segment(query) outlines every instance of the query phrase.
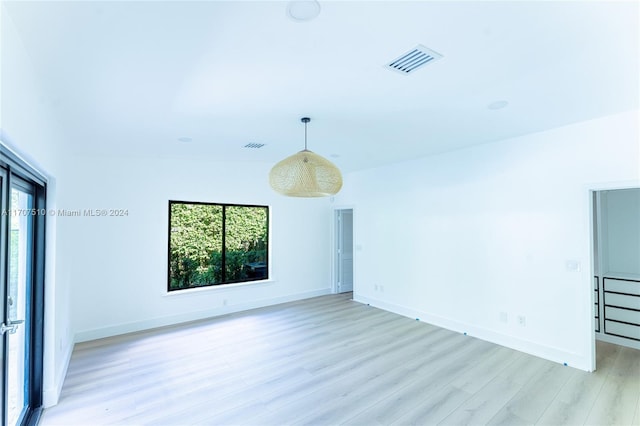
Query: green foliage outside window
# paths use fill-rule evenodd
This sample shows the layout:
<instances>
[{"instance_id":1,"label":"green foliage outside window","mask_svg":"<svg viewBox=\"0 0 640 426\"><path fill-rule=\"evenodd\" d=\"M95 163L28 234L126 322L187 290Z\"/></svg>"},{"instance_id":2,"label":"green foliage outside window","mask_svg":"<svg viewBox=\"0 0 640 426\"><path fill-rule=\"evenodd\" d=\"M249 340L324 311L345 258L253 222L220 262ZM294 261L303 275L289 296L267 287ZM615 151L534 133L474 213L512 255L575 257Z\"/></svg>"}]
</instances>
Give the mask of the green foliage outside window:
<instances>
[{"instance_id":1,"label":"green foliage outside window","mask_svg":"<svg viewBox=\"0 0 640 426\"><path fill-rule=\"evenodd\" d=\"M169 291L173 290L238 282L264 279L268 278L268 207L176 202L170 201L169 282Z\"/></svg>"}]
</instances>

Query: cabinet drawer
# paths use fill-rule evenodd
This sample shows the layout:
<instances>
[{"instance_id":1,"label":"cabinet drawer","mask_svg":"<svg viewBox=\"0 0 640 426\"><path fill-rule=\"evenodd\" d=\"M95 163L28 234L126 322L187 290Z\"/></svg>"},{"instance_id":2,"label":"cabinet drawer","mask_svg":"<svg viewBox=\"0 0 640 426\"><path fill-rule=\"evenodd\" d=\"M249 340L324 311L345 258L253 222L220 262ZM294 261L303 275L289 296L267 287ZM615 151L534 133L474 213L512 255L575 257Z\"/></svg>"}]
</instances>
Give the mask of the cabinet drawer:
<instances>
[{"instance_id":1,"label":"cabinet drawer","mask_svg":"<svg viewBox=\"0 0 640 426\"><path fill-rule=\"evenodd\" d=\"M635 340L640 341L640 326L630 325L631 324L620 323L613 321L605 320L605 334L615 335L616 336L628 338Z\"/></svg>"},{"instance_id":2,"label":"cabinet drawer","mask_svg":"<svg viewBox=\"0 0 640 426\"><path fill-rule=\"evenodd\" d=\"M640 282L638 281L627 280L608 278L604 278L604 292L611 292L622 293L640 296Z\"/></svg>"},{"instance_id":3,"label":"cabinet drawer","mask_svg":"<svg viewBox=\"0 0 640 426\"><path fill-rule=\"evenodd\" d=\"M640 327L640 312L626 309L615 308L608 306L605 309L605 319L619 321L633 324Z\"/></svg>"},{"instance_id":4,"label":"cabinet drawer","mask_svg":"<svg viewBox=\"0 0 640 426\"><path fill-rule=\"evenodd\" d=\"M604 305L632 309L640 311L640 296L634 296L611 293L605 292L604 297Z\"/></svg>"}]
</instances>

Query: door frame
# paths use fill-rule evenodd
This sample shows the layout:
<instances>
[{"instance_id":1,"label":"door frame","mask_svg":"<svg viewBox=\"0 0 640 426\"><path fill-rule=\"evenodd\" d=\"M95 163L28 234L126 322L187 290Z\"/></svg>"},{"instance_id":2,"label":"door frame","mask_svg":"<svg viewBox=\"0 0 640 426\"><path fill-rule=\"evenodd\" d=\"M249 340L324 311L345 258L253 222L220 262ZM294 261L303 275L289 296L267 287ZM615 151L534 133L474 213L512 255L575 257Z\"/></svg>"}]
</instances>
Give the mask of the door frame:
<instances>
[{"instance_id":1,"label":"door frame","mask_svg":"<svg viewBox=\"0 0 640 426\"><path fill-rule=\"evenodd\" d=\"M351 210L353 220L352 225L353 249L353 290L355 294L356 281L355 279L356 275L355 254L356 250L355 237L356 233L355 228L355 219L356 215L354 206L337 206L333 208L332 214L333 214L331 223L332 231L331 257L332 267L332 271L331 292L334 294L338 294L339 290L338 286L339 282L339 271L340 271L338 263L339 255L338 251L339 249L339 229L338 220L340 212L346 210Z\"/></svg>"},{"instance_id":2,"label":"door frame","mask_svg":"<svg viewBox=\"0 0 640 426\"><path fill-rule=\"evenodd\" d=\"M601 303L603 301L604 283L605 278L611 278L611 276L605 277L607 271L604 269L602 248L603 246L602 238L603 234L602 215L602 208L603 192L611 192L629 190L640 190L640 185L630 187L607 189L592 190L593 200L595 219L594 229L598 238L597 244L592 234L592 245L593 249L592 251L593 267L598 267L599 273L599 290L598 295ZM640 349L640 342L630 340L620 336L605 333L606 328L604 323L605 317L605 304L599 303L599 310L598 314L601 321L600 328L601 332L596 340L602 341L629 347L636 349ZM598 256L595 256L597 246Z\"/></svg>"},{"instance_id":3,"label":"door frame","mask_svg":"<svg viewBox=\"0 0 640 426\"><path fill-rule=\"evenodd\" d=\"M599 225L596 221L600 219L595 217L594 212L596 207L595 202L595 194L600 191L640 188L640 180L627 180L629 181L613 182L587 185L585 188L587 202L588 220L588 231L589 239L588 243L589 253L589 264L587 269L589 273L588 282L589 295L588 302L589 324L588 331L589 329L590 361L590 371L596 371L597 367L596 362L596 339L595 326L593 314L593 308L595 301L594 283L593 279L595 274L595 265L599 260L594 257L595 250L594 243L594 227ZM601 274L601 269L602 265L598 265Z\"/></svg>"},{"instance_id":4,"label":"door frame","mask_svg":"<svg viewBox=\"0 0 640 426\"><path fill-rule=\"evenodd\" d=\"M3 187L6 191L2 207L7 207L12 185L12 179L19 179L33 185L33 207L34 211L33 230L30 243L32 248L31 281L31 296L27 310L30 311L27 348L29 352L29 361L27 366L29 386L26 395L27 410L22 420L21 425L36 425L42 412L44 371L43 370L44 348L44 338L45 290L44 286L45 276L45 243L46 195L47 179L35 169L30 166L17 155L11 151L0 141L0 167L6 177L3 181ZM5 248L2 261L5 265L4 274L1 278L0 285L5 286L8 272L6 268L8 255L7 245L8 241L7 235L9 227L10 215L0 215L5 236L1 241ZM4 396L7 388L7 378L5 374L0 378ZM0 419L0 424L5 425L7 414L4 409L0 411L3 415ZM7 345L3 345L6 359ZM6 298L0 301L6 305ZM0 404L5 405L4 398ZM4 334L1 338L6 342Z\"/></svg>"}]
</instances>

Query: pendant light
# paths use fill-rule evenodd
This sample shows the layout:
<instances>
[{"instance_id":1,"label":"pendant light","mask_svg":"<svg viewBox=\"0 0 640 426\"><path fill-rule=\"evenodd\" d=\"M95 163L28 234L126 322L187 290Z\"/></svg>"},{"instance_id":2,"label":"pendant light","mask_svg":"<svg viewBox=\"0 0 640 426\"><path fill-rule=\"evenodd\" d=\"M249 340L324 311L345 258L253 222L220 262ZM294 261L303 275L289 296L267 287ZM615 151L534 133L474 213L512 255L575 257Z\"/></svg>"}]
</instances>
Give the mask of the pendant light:
<instances>
[{"instance_id":1,"label":"pendant light","mask_svg":"<svg viewBox=\"0 0 640 426\"><path fill-rule=\"evenodd\" d=\"M336 194L342 188L342 178L340 170L331 162L307 149L307 125L311 119L304 116L301 120L305 127L305 143L304 150L286 158L275 165L270 171L269 180L271 187L277 192L284 195L294 197L322 197Z\"/></svg>"}]
</instances>

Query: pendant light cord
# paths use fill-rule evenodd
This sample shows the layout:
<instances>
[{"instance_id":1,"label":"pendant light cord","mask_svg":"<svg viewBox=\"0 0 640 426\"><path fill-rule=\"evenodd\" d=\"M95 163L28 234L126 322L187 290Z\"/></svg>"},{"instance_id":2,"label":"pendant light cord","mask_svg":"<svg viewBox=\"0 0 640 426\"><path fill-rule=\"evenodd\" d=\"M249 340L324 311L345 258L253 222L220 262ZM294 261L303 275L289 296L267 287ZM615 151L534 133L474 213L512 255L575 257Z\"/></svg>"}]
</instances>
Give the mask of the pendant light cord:
<instances>
[{"instance_id":1,"label":"pendant light cord","mask_svg":"<svg viewBox=\"0 0 640 426\"><path fill-rule=\"evenodd\" d=\"M304 123L305 133L305 138L304 136L305 142L305 146L304 150L307 151L307 125L310 121L310 118L306 117L304 117L300 120Z\"/></svg>"}]
</instances>

